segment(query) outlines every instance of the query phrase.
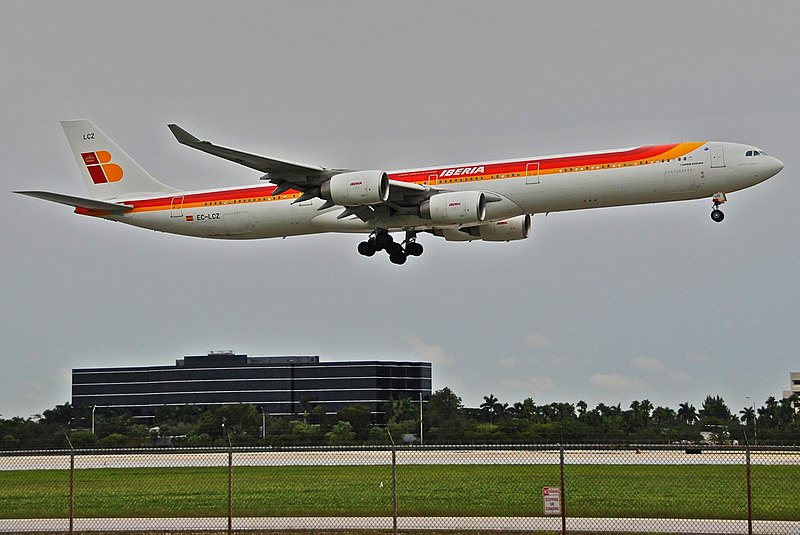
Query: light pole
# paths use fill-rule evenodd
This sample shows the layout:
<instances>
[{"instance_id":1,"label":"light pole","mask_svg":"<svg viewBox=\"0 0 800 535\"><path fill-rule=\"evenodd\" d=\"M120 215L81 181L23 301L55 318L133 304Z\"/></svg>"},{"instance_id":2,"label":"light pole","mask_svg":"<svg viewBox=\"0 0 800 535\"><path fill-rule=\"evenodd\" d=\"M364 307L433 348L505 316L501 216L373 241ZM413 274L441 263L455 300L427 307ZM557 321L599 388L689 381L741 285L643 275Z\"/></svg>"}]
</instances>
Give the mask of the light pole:
<instances>
[{"instance_id":1,"label":"light pole","mask_svg":"<svg viewBox=\"0 0 800 535\"><path fill-rule=\"evenodd\" d=\"M91 431L94 436L95 433L95 411L97 407L96 405L93 405L91 419Z\"/></svg>"}]
</instances>

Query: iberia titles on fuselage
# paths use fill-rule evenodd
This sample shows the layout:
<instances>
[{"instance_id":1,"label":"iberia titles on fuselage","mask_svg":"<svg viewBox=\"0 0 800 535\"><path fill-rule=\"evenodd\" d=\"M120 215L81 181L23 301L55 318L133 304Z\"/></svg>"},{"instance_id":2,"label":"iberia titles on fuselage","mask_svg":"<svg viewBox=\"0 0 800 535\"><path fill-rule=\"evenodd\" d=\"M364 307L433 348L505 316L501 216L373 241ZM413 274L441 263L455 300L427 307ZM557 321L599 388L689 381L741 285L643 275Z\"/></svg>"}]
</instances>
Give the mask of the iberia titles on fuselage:
<instances>
[{"instance_id":1,"label":"iberia titles on fuselage","mask_svg":"<svg viewBox=\"0 0 800 535\"><path fill-rule=\"evenodd\" d=\"M423 252L416 236L423 231L454 241L512 241L530 236L532 214L604 207L712 198L712 220L719 222L725 217L719 208L728 194L757 184L780 172L784 164L754 146L724 142L687 142L613 150L395 171L332 169L250 154L199 140L176 125L168 125L180 143L259 171L267 184L196 191L178 191L156 180L89 120L61 122L89 192L89 198L39 191L16 192L73 206L76 213L108 219L158 231L191 236L226 239L255 239L330 232L364 233L369 237L357 246L361 255L370 256L383 249L397 265ZM397 243L390 233L404 232L404 239Z\"/></svg>"}]
</instances>

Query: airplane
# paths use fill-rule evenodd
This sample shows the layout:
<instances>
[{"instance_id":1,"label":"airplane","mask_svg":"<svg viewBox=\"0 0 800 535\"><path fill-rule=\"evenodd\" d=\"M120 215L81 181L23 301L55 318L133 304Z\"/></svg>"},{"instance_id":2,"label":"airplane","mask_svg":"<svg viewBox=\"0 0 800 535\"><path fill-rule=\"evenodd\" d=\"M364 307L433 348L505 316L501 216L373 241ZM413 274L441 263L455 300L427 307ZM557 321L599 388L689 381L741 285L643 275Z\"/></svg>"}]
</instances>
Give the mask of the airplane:
<instances>
[{"instance_id":1,"label":"airplane","mask_svg":"<svg viewBox=\"0 0 800 535\"><path fill-rule=\"evenodd\" d=\"M202 141L173 123L168 126L179 143L259 171L265 184L181 192L156 180L87 118L61 123L89 193L88 198L43 191L15 191L20 194L72 206L76 213L173 234L220 239L258 239L332 232L368 234L368 238L358 244L358 252L367 258L385 250L393 264L404 264L409 256L421 256L423 249L416 236L423 231L450 241L474 241L505 242L529 238L532 214L708 198L712 200L711 220L721 222L725 216L719 207L727 201L727 195L767 180L781 170L784 163L753 146L727 142L684 142L611 150L388 171L375 169L334 169L252 154ZM390 233L405 233L400 243Z\"/></svg>"}]
</instances>

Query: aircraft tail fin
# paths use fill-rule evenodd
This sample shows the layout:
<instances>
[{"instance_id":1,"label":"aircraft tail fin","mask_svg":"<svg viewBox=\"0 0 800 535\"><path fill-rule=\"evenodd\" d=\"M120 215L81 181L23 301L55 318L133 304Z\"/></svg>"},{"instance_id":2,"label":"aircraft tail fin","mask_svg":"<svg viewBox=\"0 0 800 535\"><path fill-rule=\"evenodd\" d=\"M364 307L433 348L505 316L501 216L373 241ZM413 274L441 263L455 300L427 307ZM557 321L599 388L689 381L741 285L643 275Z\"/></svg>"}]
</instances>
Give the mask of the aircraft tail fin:
<instances>
[{"instance_id":1,"label":"aircraft tail fin","mask_svg":"<svg viewBox=\"0 0 800 535\"><path fill-rule=\"evenodd\" d=\"M86 118L72 121L62 121L61 123L91 197L98 200L109 200L141 195L168 194L177 191L156 180L91 121Z\"/></svg>"}]
</instances>

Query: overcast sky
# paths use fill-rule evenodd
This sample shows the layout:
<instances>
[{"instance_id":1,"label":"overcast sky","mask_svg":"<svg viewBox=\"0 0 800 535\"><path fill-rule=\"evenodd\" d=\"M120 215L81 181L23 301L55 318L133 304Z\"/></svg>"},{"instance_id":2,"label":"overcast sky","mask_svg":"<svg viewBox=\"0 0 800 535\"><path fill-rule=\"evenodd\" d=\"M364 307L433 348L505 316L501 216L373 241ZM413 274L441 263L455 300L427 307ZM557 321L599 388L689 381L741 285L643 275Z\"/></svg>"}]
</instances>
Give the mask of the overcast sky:
<instances>
[{"instance_id":1,"label":"overcast sky","mask_svg":"<svg viewBox=\"0 0 800 535\"><path fill-rule=\"evenodd\" d=\"M491 393L508 404L525 399L629 405L636 398L675 408L685 400L699 407L706 395L721 395L735 411L789 388L789 371L799 371L800 312L798 187L800 103L800 3L793 0L754 5L750 2L318 2L5 2L0 20L0 162L5 192L0 194L2 221L0 414L29 416L69 400L72 367L168 365L181 356L225 348L252 355L320 355L323 360L370 359L433 361L434 389L449 386L471 407ZM534 216L531 239L509 243L452 243L424 235L425 254L396 267L382 254L369 259L356 254L359 235L327 235L246 242L225 242L166 235L75 215L66 207L12 194L11 190L36 189L87 195L58 120L89 117L153 175L178 189L254 184L261 174L177 144L165 125L173 121L203 139L253 152L329 167L391 169L694 140L734 141L756 145L784 161L785 169L766 183L729 196L724 223L711 222L709 200Z\"/></svg>"}]
</instances>

